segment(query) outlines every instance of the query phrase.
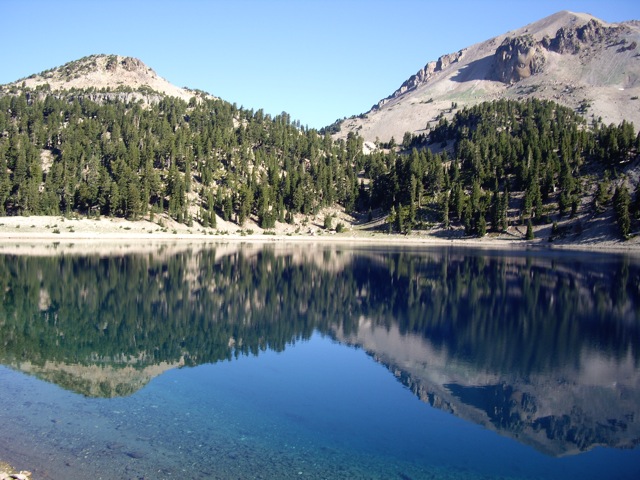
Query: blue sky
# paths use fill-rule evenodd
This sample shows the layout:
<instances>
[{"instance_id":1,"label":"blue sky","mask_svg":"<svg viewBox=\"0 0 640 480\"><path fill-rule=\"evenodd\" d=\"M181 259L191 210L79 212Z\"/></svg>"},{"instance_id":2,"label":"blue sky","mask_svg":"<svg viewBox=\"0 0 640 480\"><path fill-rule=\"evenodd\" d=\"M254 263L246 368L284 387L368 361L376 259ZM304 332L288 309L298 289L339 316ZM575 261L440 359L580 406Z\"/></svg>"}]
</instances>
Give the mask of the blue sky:
<instances>
[{"instance_id":1,"label":"blue sky","mask_svg":"<svg viewBox=\"0 0 640 480\"><path fill-rule=\"evenodd\" d=\"M606 21L640 20L640 3L635 0L584 1L452 0L445 1L391 0L180 0L0 0L0 84L10 82L94 53L116 54L137 57L175 85L201 89L241 106L276 114L285 111L308 126L319 128L340 118L365 112L375 103L393 92L401 83L431 60L530 23L561 10L589 13Z\"/></svg>"}]
</instances>

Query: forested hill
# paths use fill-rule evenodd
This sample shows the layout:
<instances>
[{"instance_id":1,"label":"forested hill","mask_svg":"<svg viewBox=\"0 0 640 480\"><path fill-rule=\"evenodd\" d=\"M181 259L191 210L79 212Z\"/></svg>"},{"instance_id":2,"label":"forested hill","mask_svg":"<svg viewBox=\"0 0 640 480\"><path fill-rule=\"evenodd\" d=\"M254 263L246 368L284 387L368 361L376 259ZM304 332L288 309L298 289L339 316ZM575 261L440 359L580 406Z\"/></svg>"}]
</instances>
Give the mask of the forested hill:
<instances>
[{"instance_id":1,"label":"forested hill","mask_svg":"<svg viewBox=\"0 0 640 480\"><path fill-rule=\"evenodd\" d=\"M510 226L527 225L527 236L533 235L533 225L552 224L551 237L563 237L584 231L594 220L610 222L615 219L619 233L624 239L628 237L640 212L640 191L638 182L640 137L631 123L624 121L619 125L604 125L595 120L590 126L572 110L549 101L531 99L524 102L502 100L484 103L458 111L449 123L443 116L435 128L420 136L405 135L401 148L409 154L403 156L376 154L369 156L366 167L374 181L371 190L371 203L391 210L390 219L398 230L408 230L425 219L442 222L445 227L454 222L463 225L466 233L482 236L489 231L506 232Z\"/></svg>"},{"instance_id":2,"label":"forested hill","mask_svg":"<svg viewBox=\"0 0 640 480\"><path fill-rule=\"evenodd\" d=\"M244 110L224 101L200 96L186 102L168 95L158 102L111 100L93 101L81 92L55 94L23 88L19 94L0 96L0 213L7 215L55 215L75 212L86 215L122 216L133 219L153 213L166 212L180 222L199 222L206 227L215 227L216 215L242 225L252 215L263 228L271 228L276 220L285 221L295 213L307 214L337 202L352 210L358 191L356 172L360 169L362 145L354 135L345 142L333 142L331 138L303 128L284 114L272 118L261 111Z\"/></svg>"},{"instance_id":3,"label":"forested hill","mask_svg":"<svg viewBox=\"0 0 640 480\"><path fill-rule=\"evenodd\" d=\"M640 140L633 125L624 121L619 125L586 124L574 111L548 101L496 101L457 111L450 121L443 119L420 137L405 136L401 145L389 144L369 155L362 154L362 139L354 134L337 141L292 121L286 113L274 117L201 94L186 101L168 95L149 103L133 97L94 96L95 91L52 91L24 86L0 97L0 214L5 215L50 215L69 214L119 216L133 219L167 214L180 222L215 229L218 217L242 225L255 224L269 230L279 222L295 222L326 207L339 207L363 220L364 227L405 233L419 229L437 230L442 236L500 234L521 235L547 224L554 239L585 233L593 219L603 220L613 230L615 217L623 238L634 231L639 208L637 157Z\"/></svg>"}]
</instances>

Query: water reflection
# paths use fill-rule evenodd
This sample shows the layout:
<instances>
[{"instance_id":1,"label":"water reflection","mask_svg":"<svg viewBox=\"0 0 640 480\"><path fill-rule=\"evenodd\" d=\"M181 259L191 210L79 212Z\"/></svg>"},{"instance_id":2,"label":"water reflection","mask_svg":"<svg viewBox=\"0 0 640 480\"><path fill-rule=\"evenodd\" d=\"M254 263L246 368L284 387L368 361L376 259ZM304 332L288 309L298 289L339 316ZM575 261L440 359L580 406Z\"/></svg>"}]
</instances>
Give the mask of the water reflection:
<instances>
[{"instance_id":1,"label":"water reflection","mask_svg":"<svg viewBox=\"0 0 640 480\"><path fill-rule=\"evenodd\" d=\"M426 403L505 434L552 456L587 450L598 444L629 449L640 442L640 351L640 263L631 257L547 252L536 256L450 249L419 251L328 247L224 246L209 249L161 250L145 254L93 255L0 255L0 316L1 362L87 396L109 397L130 395L167 369L221 361L268 350L281 351L296 340L309 338L316 331L364 349Z\"/></svg>"}]
</instances>

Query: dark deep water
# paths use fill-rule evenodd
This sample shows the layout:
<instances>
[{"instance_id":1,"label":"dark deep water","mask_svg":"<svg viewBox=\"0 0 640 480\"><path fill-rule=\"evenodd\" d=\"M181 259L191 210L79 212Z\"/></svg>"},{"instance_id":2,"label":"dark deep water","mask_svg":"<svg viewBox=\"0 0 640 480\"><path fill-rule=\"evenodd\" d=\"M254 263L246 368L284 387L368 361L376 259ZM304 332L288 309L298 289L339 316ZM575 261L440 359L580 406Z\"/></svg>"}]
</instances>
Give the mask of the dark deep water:
<instances>
[{"instance_id":1,"label":"dark deep water","mask_svg":"<svg viewBox=\"0 0 640 480\"><path fill-rule=\"evenodd\" d=\"M53 254L44 256L0 254L0 459L33 472L36 479L383 478L399 479L448 478L640 479L640 266L640 256L562 252L503 252L465 249L223 244L202 249L167 247L140 254Z\"/></svg>"}]
</instances>

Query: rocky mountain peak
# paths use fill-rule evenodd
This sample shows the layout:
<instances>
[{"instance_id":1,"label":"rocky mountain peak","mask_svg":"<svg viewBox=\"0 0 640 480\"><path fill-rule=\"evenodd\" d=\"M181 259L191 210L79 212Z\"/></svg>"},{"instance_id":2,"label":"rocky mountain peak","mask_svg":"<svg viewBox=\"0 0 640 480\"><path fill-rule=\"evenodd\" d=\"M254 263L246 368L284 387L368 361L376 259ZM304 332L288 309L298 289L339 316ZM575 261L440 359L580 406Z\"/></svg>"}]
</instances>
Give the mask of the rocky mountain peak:
<instances>
[{"instance_id":1,"label":"rocky mountain peak","mask_svg":"<svg viewBox=\"0 0 640 480\"><path fill-rule=\"evenodd\" d=\"M99 96L120 97L126 97L130 100L139 98L149 101L156 101L164 95L172 96L188 100L194 96L194 92L176 86L161 77L154 71L137 58L117 55L96 54L88 56L42 72L0 88L4 90L17 89L24 87L35 89L40 88L51 92L78 90L82 91L93 100L99 100Z\"/></svg>"},{"instance_id":2,"label":"rocky mountain peak","mask_svg":"<svg viewBox=\"0 0 640 480\"><path fill-rule=\"evenodd\" d=\"M583 46L588 44L601 43L612 39L620 31L622 27L607 27L594 19L581 26L562 27L557 31L555 37L551 39L547 38L543 39L542 44L549 50L562 54L569 53L574 54L578 53Z\"/></svg>"},{"instance_id":3,"label":"rocky mountain peak","mask_svg":"<svg viewBox=\"0 0 640 480\"><path fill-rule=\"evenodd\" d=\"M64 82L71 85L91 79L96 83L95 88L99 84L104 87L109 86L113 83L123 84L127 81L133 81L138 84L145 83L151 83L158 75L138 58L99 54L84 57L67 63L59 67L53 68L31 76L24 80L27 84L31 83L40 84L44 81L52 83Z\"/></svg>"},{"instance_id":4,"label":"rocky mountain peak","mask_svg":"<svg viewBox=\"0 0 640 480\"><path fill-rule=\"evenodd\" d=\"M117 71L118 68L122 68L126 71L132 72L135 71L148 72L155 76L155 72L151 69L146 67L143 62L136 58L130 57L120 57L111 55L108 59L105 68L109 71Z\"/></svg>"},{"instance_id":5,"label":"rocky mountain peak","mask_svg":"<svg viewBox=\"0 0 640 480\"><path fill-rule=\"evenodd\" d=\"M515 83L543 71L546 60L547 52L554 52L563 55L575 55L585 49L594 48L604 43L608 46L623 45L622 49L632 50L636 48L637 44L633 42L625 46L626 42L616 43L618 35L625 29L621 26L606 26L594 19L590 19L586 24L580 25L573 24L559 28L552 39L547 34L539 42L530 34L513 37L507 37L497 49L494 55L494 77L501 82L509 84Z\"/></svg>"},{"instance_id":6,"label":"rocky mountain peak","mask_svg":"<svg viewBox=\"0 0 640 480\"><path fill-rule=\"evenodd\" d=\"M335 137L345 137L350 132L356 132L368 142L402 138L407 131L416 134L425 132L442 118L452 116L456 109L498 99L524 100L532 98L557 102L578 112L588 120L599 119L606 123L619 124L623 119L640 125L640 55L637 50L640 39L640 22L633 20L615 24L609 24L585 13L561 11L530 24L468 47L430 62L404 82L396 91L373 106L369 112L343 120Z\"/></svg>"}]
</instances>

